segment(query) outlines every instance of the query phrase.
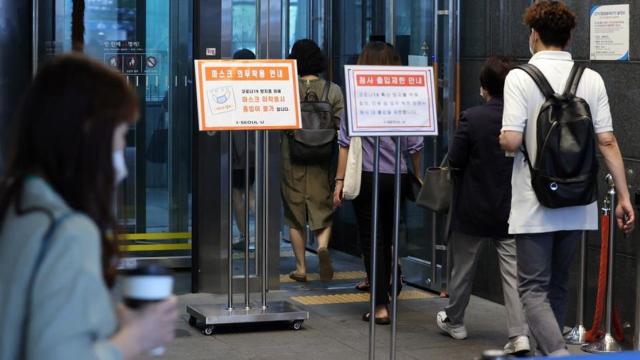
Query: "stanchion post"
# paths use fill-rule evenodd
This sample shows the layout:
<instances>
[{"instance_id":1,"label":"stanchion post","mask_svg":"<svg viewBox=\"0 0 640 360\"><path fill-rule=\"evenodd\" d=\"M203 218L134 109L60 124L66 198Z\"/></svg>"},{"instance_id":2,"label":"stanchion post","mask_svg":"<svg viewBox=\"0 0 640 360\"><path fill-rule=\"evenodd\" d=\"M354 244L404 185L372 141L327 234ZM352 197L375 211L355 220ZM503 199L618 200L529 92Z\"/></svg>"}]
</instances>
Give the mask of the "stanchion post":
<instances>
[{"instance_id":1,"label":"stanchion post","mask_svg":"<svg viewBox=\"0 0 640 360\"><path fill-rule=\"evenodd\" d=\"M244 274L245 292L244 297L246 310L250 310L250 295L249 256L250 234L250 156L250 147L249 143L250 139L250 132L245 130L245 173L244 171L245 178L244 201L245 209L244 207L245 224L244 264Z\"/></svg>"},{"instance_id":2,"label":"stanchion post","mask_svg":"<svg viewBox=\"0 0 640 360\"><path fill-rule=\"evenodd\" d=\"M228 298L227 307L229 311L233 311L233 131L228 131L228 150L229 154L228 159L228 234L228 289Z\"/></svg>"},{"instance_id":3,"label":"stanchion post","mask_svg":"<svg viewBox=\"0 0 640 360\"><path fill-rule=\"evenodd\" d=\"M584 325L584 305L586 293L586 285L585 287L587 266L586 257L586 231L582 232L580 247L580 264L578 277L577 296L576 324L572 330L567 334L565 336L566 343L572 345L581 345L586 343L586 329Z\"/></svg>"},{"instance_id":4,"label":"stanchion post","mask_svg":"<svg viewBox=\"0 0 640 360\"><path fill-rule=\"evenodd\" d=\"M392 325L391 334L390 360L396 360L396 354L397 320L397 312L399 280L398 258L399 256L399 237L401 194L401 136L396 137L394 184L394 200L393 247L392 264L393 268L392 275L392 288L391 295L392 299L391 316Z\"/></svg>"},{"instance_id":5,"label":"stanchion post","mask_svg":"<svg viewBox=\"0 0 640 360\"><path fill-rule=\"evenodd\" d=\"M636 257L636 294L635 317L635 324L633 344L633 349L636 351L640 351L640 257ZM636 206L639 206L640 204L636 202Z\"/></svg>"},{"instance_id":6,"label":"stanchion post","mask_svg":"<svg viewBox=\"0 0 640 360\"><path fill-rule=\"evenodd\" d=\"M378 289L376 285L377 279L377 250L378 228L377 222L378 218L379 178L380 138L375 136L375 142L372 185L372 219L371 224L372 228L371 233L371 240L370 283L370 302L369 325L369 360L375 360L375 318L376 304L375 297Z\"/></svg>"},{"instance_id":7,"label":"stanchion post","mask_svg":"<svg viewBox=\"0 0 640 360\"><path fill-rule=\"evenodd\" d=\"M608 262L606 290L605 317L605 334L601 339L594 343L583 346L583 351L594 353L602 353L621 352L622 348L612 335L613 311L613 277L615 254L615 246L616 224L615 218L616 198L616 193L612 175L609 174L605 177L609 187L608 193L610 209L609 214L610 218L609 225L609 239L608 254L601 254L601 256L608 256Z\"/></svg>"},{"instance_id":8,"label":"stanchion post","mask_svg":"<svg viewBox=\"0 0 640 360\"><path fill-rule=\"evenodd\" d=\"M636 351L640 351L640 261L637 259L640 259L640 249L638 249L636 259L636 290L635 317L633 345L633 349ZM635 198L636 214L640 213L640 189L636 189L635 194Z\"/></svg>"}]
</instances>

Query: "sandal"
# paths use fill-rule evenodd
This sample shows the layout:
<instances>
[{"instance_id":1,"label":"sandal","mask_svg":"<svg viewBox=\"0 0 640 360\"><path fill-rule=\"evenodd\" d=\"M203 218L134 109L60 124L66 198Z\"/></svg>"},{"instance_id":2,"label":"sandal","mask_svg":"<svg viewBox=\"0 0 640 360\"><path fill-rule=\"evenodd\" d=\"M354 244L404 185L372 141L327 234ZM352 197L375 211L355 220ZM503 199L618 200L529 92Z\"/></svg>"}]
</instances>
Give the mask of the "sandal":
<instances>
[{"instance_id":1,"label":"sandal","mask_svg":"<svg viewBox=\"0 0 640 360\"><path fill-rule=\"evenodd\" d=\"M289 278L297 282L307 282L307 276L305 275L301 275L297 273L294 271L293 271L289 273Z\"/></svg>"},{"instance_id":2,"label":"sandal","mask_svg":"<svg viewBox=\"0 0 640 360\"><path fill-rule=\"evenodd\" d=\"M355 287L355 289L360 290L358 291L369 292L370 290L370 285L367 277L365 279L359 282Z\"/></svg>"},{"instance_id":3,"label":"sandal","mask_svg":"<svg viewBox=\"0 0 640 360\"><path fill-rule=\"evenodd\" d=\"M390 318L388 316L386 317L376 317L375 320L375 324L380 325L389 325L391 322ZM363 313L362 319L363 321L368 322L370 321L370 313L365 313L364 315Z\"/></svg>"}]
</instances>

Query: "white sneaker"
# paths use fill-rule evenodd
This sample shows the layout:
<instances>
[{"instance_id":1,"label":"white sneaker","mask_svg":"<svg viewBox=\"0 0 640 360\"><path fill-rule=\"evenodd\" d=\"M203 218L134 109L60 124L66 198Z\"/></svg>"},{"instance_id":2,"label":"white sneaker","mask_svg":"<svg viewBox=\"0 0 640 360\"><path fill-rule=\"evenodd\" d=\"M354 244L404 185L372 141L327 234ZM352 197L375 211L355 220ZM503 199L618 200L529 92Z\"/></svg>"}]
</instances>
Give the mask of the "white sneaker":
<instances>
[{"instance_id":1,"label":"white sneaker","mask_svg":"<svg viewBox=\"0 0 640 360\"><path fill-rule=\"evenodd\" d=\"M440 311L437 315L437 324L440 329L445 332L449 334L453 339L460 340L467 338L467 331L466 327L462 324L458 325L452 325L449 318L447 316L445 311Z\"/></svg>"},{"instance_id":2,"label":"white sneaker","mask_svg":"<svg viewBox=\"0 0 640 360\"><path fill-rule=\"evenodd\" d=\"M504 346L504 350L506 354L513 355L520 355L526 353L530 351L530 344L528 336L519 336L513 339L512 339Z\"/></svg>"}]
</instances>

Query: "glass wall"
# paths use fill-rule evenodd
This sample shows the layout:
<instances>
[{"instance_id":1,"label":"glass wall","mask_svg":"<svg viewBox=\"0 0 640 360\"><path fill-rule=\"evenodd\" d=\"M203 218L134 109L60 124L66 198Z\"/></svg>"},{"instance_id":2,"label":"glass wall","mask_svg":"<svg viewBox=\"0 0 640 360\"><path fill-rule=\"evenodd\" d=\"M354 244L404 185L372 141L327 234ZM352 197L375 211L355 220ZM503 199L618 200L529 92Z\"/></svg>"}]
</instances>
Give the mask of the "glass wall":
<instances>
[{"instance_id":1,"label":"glass wall","mask_svg":"<svg viewBox=\"0 0 640 360\"><path fill-rule=\"evenodd\" d=\"M233 52L245 48L250 50L256 52L256 0L233 0L232 9L232 48Z\"/></svg>"},{"instance_id":2,"label":"glass wall","mask_svg":"<svg viewBox=\"0 0 640 360\"><path fill-rule=\"evenodd\" d=\"M301 39L310 38L311 34L310 35L311 13L310 15L311 0L290 0L289 17L289 41L288 39L289 47L288 52L290 52L290 48L296 41Z\"/></svg>"},{"instance_id":3,"label":"glass wall","mask_svg":"<svg viewBox=\"0 0 640 360\"><path fill-rule=\"evenodd\" d=\"M129 175L119 190L117 205L118 221L126 233L124 247L134 257L179 256L187 258L190 252L191 210L191 150L192 18L191 0L86 0L84 17L85 31L85 53L119 71L137 91L141 101L141 116L139 121L130 127L125 154ZM71 51L72 0L56 0L53 18L55 36L52 54Z\"/></svg>"}]
</instances>

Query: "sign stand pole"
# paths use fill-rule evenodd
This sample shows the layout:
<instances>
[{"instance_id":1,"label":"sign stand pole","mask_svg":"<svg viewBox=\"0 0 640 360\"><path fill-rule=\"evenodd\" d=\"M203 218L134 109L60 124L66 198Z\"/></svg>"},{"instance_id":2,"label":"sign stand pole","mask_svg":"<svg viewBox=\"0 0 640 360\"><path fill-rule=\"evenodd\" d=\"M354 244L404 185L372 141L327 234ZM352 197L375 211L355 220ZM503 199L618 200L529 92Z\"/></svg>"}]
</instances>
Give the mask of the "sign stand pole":
<instances>
[{"instance_id":1,"label":"sign stand pole","mask_svg":"<svg viewBox=\"0 0 640 360\"><path fill-rule=\"evenodd\" d=\"M233 222L232 201L228 202L229 228L228 250L229 258L229 279L227 304L217 304L187 305L187 312L190 316L189 323L193 326L200 328L205 335L213 335L215 326L223 325L278 322L290 322L292 330L300 330L304 321L309 319L309 313L286 301L280 301L268 303L266 294L269 276L268 269L268 200L269 156L268 152L269 146L268 132L256 134L256 161L256 170L261 170L256 179L256 248L261 248L261 305L251 305L250 298L250 289L249 244L251 239L249 222L250 190L250 157L249 134L247 130L243 136L246 141L245 146L245 189L244 214L247 220L245 224L244 269L245 299L244 308L233 308L233 265L232 238ZM233 172L232 165L233 147L230 133L229 149L230 153L229 164L229 194L232 193L232 182Z\"/></svg>"},{"instance_id":2,"label":"sign stand pole","mask_svg":"<svg viewBox=\"0 0 640 360\"><path fill-rule=\"evenodd\" d=\"M244 292L245 310L250 310L250 276L249 274L250 270L249 263L250 241L250 147L249 143L250 139L250 135L249 131L245 131L245 154L244 193L245 197L244 202L244 215L245 219L244 228L244 274L245 294Z\"/></svg>"},{"instance_id":3,"label":"sign stand pole","mask_svg":"<svg viewBox=\"0 0 640 360\"><path fill-rule=\"evenodd\" d=\"M261 195L261 201L262 247L262 310L268 310L266 294L269 280L268 275L268 240L269 230L268 215L269 208L268 193L267 193L269 181L269 131L263 131L263 156L262 167L263 173Z\"/></svg>"},{"instance_id":4,"label":"sign stand pole","mask_svg":"<svg viewBox=\"0 0 640 360\"><path fill-rule=\"evenodd\" d=\"M369 360L375 360L375 317L376 309L377 279L377 257L378 221L379 177L380 138L375 136L375 144L373 170L372 188L372 205L371 238L370 285L370 299L369 328Z\"/></svg>"},{"instance_id":5,"label":"sign stand pole","mask_svg":"<svg viewBox=\"0 0 640 360\"><path fill-rule=\"evenodd\" d=\"M228 298L227 309L229 312L233 311L233 294L234 296L233 287L233 132L228 132L228 159L229 163L228 172L228 203L229 205L227 215L228 213L228 253L227 251L228 259Z\"/></svg>"},{"instance_id":6,"label":"sign stand pole","mask_svg":"<svg viewBox=\"0 0 640 360\"><path fill-rule=\"evenodd\" d=\"M393 257L392 286L392 295L391 319L392 323L391 336L391 349L390 360L396 360L396 355L397 320L398 289L399 287L399 271L398 267L399 249L400 212L401 200L401 138L399 135L395 140L396 145L395 154L394 190L394 203L393 246Z\"/></svg>"}]
</instances>

